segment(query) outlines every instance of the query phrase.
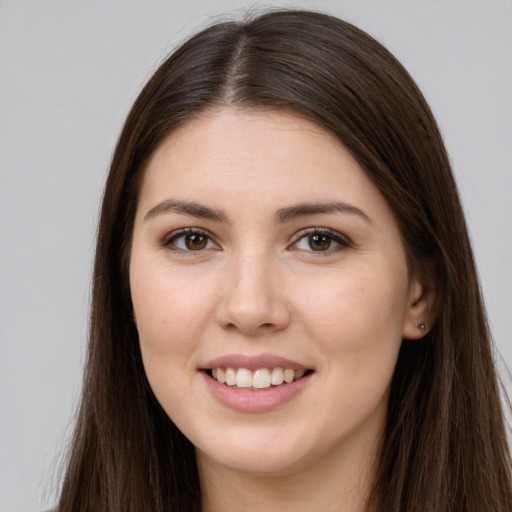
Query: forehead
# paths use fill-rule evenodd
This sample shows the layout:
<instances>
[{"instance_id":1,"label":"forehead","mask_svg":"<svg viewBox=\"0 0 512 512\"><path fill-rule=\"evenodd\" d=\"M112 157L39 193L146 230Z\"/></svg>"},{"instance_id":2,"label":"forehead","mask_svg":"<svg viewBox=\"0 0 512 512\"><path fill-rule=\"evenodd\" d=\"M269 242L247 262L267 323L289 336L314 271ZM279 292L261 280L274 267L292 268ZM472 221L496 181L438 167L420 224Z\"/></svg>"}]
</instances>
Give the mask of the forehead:
<instances>
[{"instance_id":1,"label":"forehead","mask_svg":"<svg viewBox=\"0 0 512 512\"><path fill-rule=\"evenodd\" d=\"M361 201L374 200L381 194L343 144L332 134L314 123L285 112L220 109L209 111L186 123L169 135L154 153L146 169L142 182L141 199L149 195L156 199L172 189L173 195L179 194L186 199L199 196L215 200L212 195L232 193L231 200L241 197L251 198L258 193L267 196L280 192L282 201L295 195L303 195L319 200L333 194L351 195L352 199Z\"/></svg>"}]
</instances>

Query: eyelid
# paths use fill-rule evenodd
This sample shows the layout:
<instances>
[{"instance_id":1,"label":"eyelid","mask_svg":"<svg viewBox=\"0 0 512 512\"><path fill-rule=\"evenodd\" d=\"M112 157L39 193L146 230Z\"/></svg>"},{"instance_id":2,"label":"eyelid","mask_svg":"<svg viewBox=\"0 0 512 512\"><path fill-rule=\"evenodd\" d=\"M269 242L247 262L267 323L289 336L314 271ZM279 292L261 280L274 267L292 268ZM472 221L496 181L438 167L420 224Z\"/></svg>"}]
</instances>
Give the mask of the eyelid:
<instances>
[{"instance_id":1,"label":"eyelid","mask_svg":"<svg viewBox=\"0 0 512 512\"><path fill-rule=\"evenodd\" d=\"M196 253L198 254L204 252L207 248L200 250L195 251L191 250L186 250L176 247L172 247L172 243L179 238L188 235L193 234L197 234L205 237L219 249L219 246L212 234L206 230L201 228L189 227L178 229L166 234L162 239L160 243L163 247L172 250L176 252L180 252L189 254Z\"/></svg>"},{"instance_id":2,"label":"eyelid","mask_svg":"<svg viewBox=\"0 0 512 512\"><path fill-rule=\"evenodd\" d=\"M354 246L349 237L333 229L322 227L309 227L301 230L295 234L293 242L288 246L288 250L300 250L312 253L318 256L331 254L340 250ZM197 234L206 237L208 241L215 245L217 249L221 249L214 236L208 231L202 228L190 227L178 229L166 234L161 240L160 245L165 248L178 252L190 254L195 253L199 254L207 250L212 250L211 247L195 251L182 249L178 247L172 246L173 242L181 237L192 234ZM304 238L315 234L324 235L329 237L338 245L334 248L330 248L324 251L318 251L293 248L295 245Z\"/></svg>"},{"instance_id":3,"label":"eyelid","mask_svg":"<svg viewBox=\"0 0 512 512\"><path fill-rule=\"evenodd\" d=\"M325 235L329 237L340 246L323 251L313 251L312 249L305 252L309 252L319 256L324 255L331 254L341 249L341 250L354 246L350 238L338 231L323 227L309 227L301 230L294 235L294 240L289 247L289 250L299 250L292 247L297 244L301 240L306 237L315 234Z\"/></svg>"}]
</instances>

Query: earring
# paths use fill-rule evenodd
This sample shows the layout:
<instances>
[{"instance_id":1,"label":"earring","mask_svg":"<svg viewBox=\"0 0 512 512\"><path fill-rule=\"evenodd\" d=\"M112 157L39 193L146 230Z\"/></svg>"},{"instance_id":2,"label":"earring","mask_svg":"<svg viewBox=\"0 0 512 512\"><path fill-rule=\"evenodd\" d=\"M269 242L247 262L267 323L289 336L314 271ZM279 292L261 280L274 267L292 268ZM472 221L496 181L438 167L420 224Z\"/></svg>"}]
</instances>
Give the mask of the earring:
<instances>
[{"instance_id":1,"label":"earring","mask_svg":"<svg viewBox=\"0 0 512 512\"><path fill-rule=\"evenodd\" d=\"M422 334L425 334L427 329L427 328L426 324L422 322L423 323L418 324L417 328L419 329Z\"/></svg>"}]
</instances>

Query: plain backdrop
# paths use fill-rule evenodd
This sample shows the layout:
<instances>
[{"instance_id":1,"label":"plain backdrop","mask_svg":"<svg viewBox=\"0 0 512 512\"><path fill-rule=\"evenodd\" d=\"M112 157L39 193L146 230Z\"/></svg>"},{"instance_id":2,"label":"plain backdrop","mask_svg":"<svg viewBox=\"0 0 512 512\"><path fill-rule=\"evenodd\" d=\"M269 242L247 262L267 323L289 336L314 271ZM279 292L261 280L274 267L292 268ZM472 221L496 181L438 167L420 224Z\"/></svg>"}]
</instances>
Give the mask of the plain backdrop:
<instances>
[{"instance_id":1,"label":"plain backdrop","mask_svg":"<svg viewBox=\"0 0 512 512\"><path fill-rule=\"evenodd\" d=\"M58 475L56 468L70 429L80 387L88 320L89 284L98 208L109 160L124 118L139 90L168 52L193 32L224 15L239 18L250 8L258 10L271 6L294 6L323 10L345 18L371 33L398 57L420 85L441 126L456 173L471 230L491 326L505 366L511 367L512 241L512 0L359 0L248 2L242 0L132 1L0 0L0 511L34 511L47 509L56 499L51 490ZM510 378L505 375L506 386L510 389Z\"/></svg>"}]
</instances>

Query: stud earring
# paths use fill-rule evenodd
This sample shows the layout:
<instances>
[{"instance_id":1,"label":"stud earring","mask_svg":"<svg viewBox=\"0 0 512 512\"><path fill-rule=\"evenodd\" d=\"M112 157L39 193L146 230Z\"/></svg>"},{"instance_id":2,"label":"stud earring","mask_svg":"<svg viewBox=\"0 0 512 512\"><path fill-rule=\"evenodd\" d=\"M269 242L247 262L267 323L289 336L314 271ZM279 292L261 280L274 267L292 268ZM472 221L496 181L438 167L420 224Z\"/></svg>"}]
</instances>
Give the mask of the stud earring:
<instances>
[{"instance_id":1,"label":"stud earring","mask_svg":"<svg viewBox=\"0 0 512 512\"><path fill-rule=\"evenodd\" d=\"M427 329L427 328L426 324L422 322L423 323L418 324L417 328L419 329L422 334L425 334Z\"/></svg>"}]
</instances>

